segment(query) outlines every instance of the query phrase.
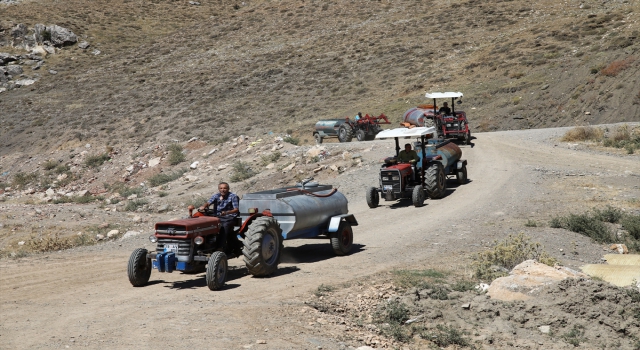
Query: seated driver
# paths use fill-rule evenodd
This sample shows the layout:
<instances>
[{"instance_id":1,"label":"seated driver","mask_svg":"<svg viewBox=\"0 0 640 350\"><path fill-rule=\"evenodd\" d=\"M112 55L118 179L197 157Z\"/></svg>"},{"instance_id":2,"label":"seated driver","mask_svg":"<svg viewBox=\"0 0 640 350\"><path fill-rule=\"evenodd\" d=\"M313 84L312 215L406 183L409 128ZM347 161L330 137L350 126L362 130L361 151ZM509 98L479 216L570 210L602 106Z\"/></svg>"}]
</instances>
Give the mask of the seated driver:
<instances>
[{"instance_id":1,"label":"seated driver","mask_svg":"<svg viewBox=\"0 0 640 350\"><path fill-rule=\"evenodd\" d=\"M411 144L408 143L404 145L405 149L399 152L398 157L398 161L404 163L409 163L414 164L418 162L419 158L417 153L414 149L413 151Z\"/></svg>"},{"instance_id":2,"label":"seated driver","mask_svg":"<svg viewBox=\"0 0 640 350\"><path fill-rule=\"evenodd\" d=\"M439 109L439 113L443 115L449 115L451 114L451 110L448 106L448 103L446 102L444 102L442 107Z\"/></svg>"}]
</instances>

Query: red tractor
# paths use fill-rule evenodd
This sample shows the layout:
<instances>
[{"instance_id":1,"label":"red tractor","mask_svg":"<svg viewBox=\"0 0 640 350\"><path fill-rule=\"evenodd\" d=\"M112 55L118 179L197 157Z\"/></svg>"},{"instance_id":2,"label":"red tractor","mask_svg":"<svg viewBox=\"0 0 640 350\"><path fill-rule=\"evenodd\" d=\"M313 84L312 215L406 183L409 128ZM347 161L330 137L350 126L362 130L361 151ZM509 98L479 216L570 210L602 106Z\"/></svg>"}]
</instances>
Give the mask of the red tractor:
<instances>
[{"instance_id":1,"label":"red tractor","mask_svg":"<svg viewBox=\"0 0 640 350\"><path fill-rule=\"evenodd\" d=\"M340 142L350 142L354 136L359 141L373 140L378 133L382 130L379 124L390 124L387 118L384 114L377 116L371 116L367 114L364 116L359 115L353 119L348 118L342 119L337 119L321 120L316 123L313 135L319 145L325 137L337 136Z\"/></svg>"},{"instance_id":2,"label":"red tractor","mask_svg":"<svg viewBox=\"0 0 640 350\"><path fill-rule=\"evenodd\" d=\"M410 126L428 127L433 126L436 128L439 137L447 139L457 139L469 145L471 141L471 134L465 111L455 111L455 103L461 104L462 93L458 92L435 92L433 93L426 93L425 97L433 99L433 104L420 105L410 109L403 114L403 125ZM441 98L451 98L451 107L444 106L438 107L436 100Z\"/></svg>"}]
</instances>

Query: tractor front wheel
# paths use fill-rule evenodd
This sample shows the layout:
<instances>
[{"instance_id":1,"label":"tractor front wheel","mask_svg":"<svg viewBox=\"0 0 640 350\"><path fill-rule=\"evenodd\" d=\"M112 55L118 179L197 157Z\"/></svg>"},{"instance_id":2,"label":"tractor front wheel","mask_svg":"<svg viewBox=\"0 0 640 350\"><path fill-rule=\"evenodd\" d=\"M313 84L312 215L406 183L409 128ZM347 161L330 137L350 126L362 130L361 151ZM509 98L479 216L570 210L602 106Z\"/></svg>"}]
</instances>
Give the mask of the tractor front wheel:
<instances>
[{"instance_id":1,"label":"tractor front wheel","mask_svg":"<svg viewBox=\"0 0 640 350\"><path fill-rule=\"evenodd\" d=\"M427 195L433 199L438 199L442 197L446 189L446 178L443 165L439 162L435 162L430 165L425 172L425 179Z\"/></svg>"},{"instance_id":2,"label":"tractor front wheel","mask_svg":"<svg viewBox=\"0 0 640 350\"><path fill-rule=\"evenodd\" d=\"M282 230L274 217L263 216L255 219L251 224L245 235L244 244L242 251L244 256L244 261L249 273L256 277L267 276L275 272L280 261L280 257L283 246Z\"/></svg>"},{"instance_id":3,"label":"tractor front wheel","mask_svg":"<svg viewBox=\"0 0 640 350\"><path fill-rule=\"evenodd\" d=\"M360 129L356 131L356 139L359 141L365 141L366 139L366 135L365 131Z\"/></svg>"},{"instance_id":4,"label":"tractor front wheel","mask_svg":"<svg viewBox=\"0 0 640 350\"><path fill-rule=\"evenodd\" d=\"M221 289L224 286L228 269L227 257L225 253L220 251L215 251L210 257L207 265L206 278L206 282L209 289L213 291Z\"/></svg>"},{"instance_id":5,"label":"tractor front wheel","mask_svg":"<svg viewBox=\"0 0 640 350\"><path fill-rule=\"evenodd\" d=\"M467 170L466 165L463 165L462 168L457 170L456 175L457 182L460 184L466 184L468 180L467 179Z\"/></svg>"},{"instance_id":6,"label":"tractor front wheel","mask_svg":"<svg viewBox=\"0 0 640 350\"><path fill-rule=\"evenodd\" d=\"M342 221L339 226L337 232L331 233L330 238L331 244L335 254L341 256L349 254L352 248L353 240L353 234L352 229L350 224L344 221Z\"/></svg>"},{"instance_id":7,"label":"tractor front wheel","mask_svg":"<svg viewBox=\"0 0 640 350\"><path fill-rule=\"evenodd\" d=\"M129 259L127 272L130 283L135 287L144 286L149 280L152 268L152 264L150 259L147 259L147 255L148 251L143 248L139 248L134 250Z\"/></svg>"},{"instance_id":8,"label":"tractor front wheel","mask_svg":"<svg viewBox=\"0 0 640 350\"><path fill-rule=\"evenodd\" d=\"M415 207L419 207L423 206L425 198L425 194L424 189L422 185L419 185L414 187L412 194L412 202Z\"/></svg>"},{"instance_id":9,"label":"tractor front wheel","mask_svg":"<svg viewBox=\"0 0 640 350\"><path fill-rule=\"evenodd\" d=\"M343 124L339 127L338 132L338 138L340 142L349 142L352 140L353 136L353 131L349 124Z\"/></svg>"},{"instance_id":10,"label":"tractor front wheel","mask_svg":"<svg viewBox=\"0 0 640 350\"><path fill-rule=\"evenodd\" d=\"M380 197L377 188L373 187L369 187L367 188L366 197L366 201L369 207L371 208L375 208L378 206Z\"/></svg>"}]
</instances>

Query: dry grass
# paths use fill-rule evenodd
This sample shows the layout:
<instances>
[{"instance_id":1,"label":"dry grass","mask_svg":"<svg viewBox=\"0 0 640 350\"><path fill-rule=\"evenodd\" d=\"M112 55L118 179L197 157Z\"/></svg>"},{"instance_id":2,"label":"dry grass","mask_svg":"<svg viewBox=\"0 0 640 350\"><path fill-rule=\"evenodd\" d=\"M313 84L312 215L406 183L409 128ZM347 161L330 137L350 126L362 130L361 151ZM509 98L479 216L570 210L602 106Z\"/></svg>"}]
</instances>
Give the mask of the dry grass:
<instances>
[{"instance_id":1,"label":"dry grass","mask_svg":"<svg viewBox=\"0 0 640 350\"><path fill-rule=\"evenodd\" d=\"M613 77L618 75L622 71L629 67L635 60L634 56L623 60L617 60L612 62L606 67L600 71L601 74L606 76Z\"/></svg>"},{"instance_id":2,"label":"dry grass","mask_svg":"<svg viewBox=\"0 0 640 350\"><path fill-rule=\"evenodd\" d=\"M603 139L604 135L604 130L597 128L589 126L582 126L571 129L565 133L561 139L561 141L569 142L584 141L599 141Z\"/></svg>"}]
</instances>

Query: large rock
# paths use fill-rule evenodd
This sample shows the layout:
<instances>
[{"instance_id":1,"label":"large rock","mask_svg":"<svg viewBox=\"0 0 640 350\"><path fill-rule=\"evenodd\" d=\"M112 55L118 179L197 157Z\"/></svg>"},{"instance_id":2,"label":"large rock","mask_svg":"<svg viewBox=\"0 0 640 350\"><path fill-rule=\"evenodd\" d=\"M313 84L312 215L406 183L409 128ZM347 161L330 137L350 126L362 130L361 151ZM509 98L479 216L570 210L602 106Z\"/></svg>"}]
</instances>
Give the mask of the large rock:
<instances>
[{"instance_id":1,"label":"large rock","mask_svg":"<svg viewBox=\"0 0 640 350\"><path fill-rule=\"evenodd\" d=\"M5 65L11 62L17 61L17 57L12 55L8 53L1 53L0 51L0 65Z\"/></svg>"},{"instance_id":2,"label":"large rock","mask_svg":"<svg viewBox=\"0 0 640 350\"><path fill-rule=\"evenodd\" d=\"M61 27L57 25L46 26L46 31L50 33L51 40L50 38L51 43L55 46L63 46L72 45L77 42L77 36L73 32L68 29Z\"/></svg>"},{"instance_id":3,"label":"large rock","mask_svg":"<svg viewBox=\"0 0 640 350\"><path fill-rule=\"evenodd\" d=\"M12 64L5 67L5 71L14 78L19 76L19 75L23 73L23 70L21 66L20 65Z\"/></svg>"},{"instance_id":4,"label":"large rock","mask_svg":"<svg viewBox=\"0 0 640 350\"><path fill-rule=\"evenodd\" d=\"M487 294L492 298L504 301L525 300L531 299L535 296L549 284L563 280L567 278L589 278L586 274L581 273L562 266L551 267L533 260L527 260L518 265L510 272L510 276L499 278L493 281L489 287Z\"/></svg>"}]
</instances>

